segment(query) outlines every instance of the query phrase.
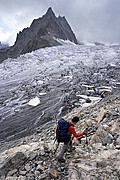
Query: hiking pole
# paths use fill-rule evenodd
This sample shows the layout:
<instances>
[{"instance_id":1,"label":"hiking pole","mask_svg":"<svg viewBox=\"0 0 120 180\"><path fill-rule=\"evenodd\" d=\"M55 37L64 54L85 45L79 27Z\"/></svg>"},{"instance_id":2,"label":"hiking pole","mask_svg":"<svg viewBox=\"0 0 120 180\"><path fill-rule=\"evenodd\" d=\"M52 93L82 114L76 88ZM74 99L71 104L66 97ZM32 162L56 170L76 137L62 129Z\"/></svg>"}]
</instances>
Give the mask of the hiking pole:
<instances>
[{"instance_id":1,"label":"hiking pole","mask_svg":"<svg viewBox=\"0 0 120 180\"><path fill-rule=\"evenodd\" d=\"M86 143L88 146L88 140L87 135L85 135L86 139Z\"/></svg>"},{"instance_id":2,"label":"hiking pole","mask_svg":"<svg viewBox=\"0 0 120 180\"><path fill-rule=\"evenodd\" d=\"M81 137L77 138L77 139L81 145L81 139L84 138L84 137ZM85 139L87 141L84 143L88 145L88 139L86 134L85 136Z\"/></svg>"},{"instance_id":3,"label":"hiking pole","mask_svg":"<svg viewBox=\"0 0 120 180\"><path fill-rule=\"evenodd\" d=\"M55 155L59 146L59 143L58 143L54 152Z\"/></svg>"},{"instance_id":4,"label":"hiking pole","mask_svg":"<svg viewBox=\"0 0 120 180\"><path fill-rule=\"evenodd\" d=\"M96 128L88 130L87 133L87 137L91 136L91 135L95 134L98 128L97 126Z\"/></svg>"},{"instance_id":5,"label":"hiking pole","mask_svg":"<svg viewBox=\"0 0 120 180\"><path fill-rule=\"evenodd\" d=\"M87 139L88 128L86 128L84 132L84 134L86 139L86 143L88 146L88 137Z\"/></svg>"},{"instance_id":6,"label":"hiking pole","mask_svg":"<svg viewBox=\"0 0 120 180\"><path fill-rule=\"evenodd\" d=\"M88 137L87 139L88 135L87 137L88 129L87 127L84 131L85 138L86 139L86 143L88 146ZM81 139L84 138L84 136L78 138L79 143L81 143Z\"/></svg>"}]
</instances>

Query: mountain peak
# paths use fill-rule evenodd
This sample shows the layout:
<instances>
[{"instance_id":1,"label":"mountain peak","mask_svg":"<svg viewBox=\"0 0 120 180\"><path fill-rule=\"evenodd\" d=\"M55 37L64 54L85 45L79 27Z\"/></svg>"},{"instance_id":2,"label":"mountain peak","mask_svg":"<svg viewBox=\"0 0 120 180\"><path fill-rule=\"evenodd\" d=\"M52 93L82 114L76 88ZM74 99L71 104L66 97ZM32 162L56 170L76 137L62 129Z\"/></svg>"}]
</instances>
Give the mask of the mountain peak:
<instances>
[{"instance_id":1,"label":"mountain peak","mask_svg":"<svg viewBox=\"0 0 120 180\"><path fill-rule=\"evenodd\" d=\"M53 46L62 45L62 42L61 42L57 39L68 40L77 44L77 40L70 26L65 18L60 16L57 18L51 7L49 7L45 15L44 14L41 18L35 19L33 21L29 28L24 28L17 36L15 43L12 47L9 48L9 50L2 52L0 52L0 61L8 58L9 57L15 58L22 54L23 54L36 50L40 48L49 47Z\"/></svg>"},{"instance_id":2,"label":"mountain peak","mask_svg":"<svg viewBox=\"0 0 120 180\"><path fill-rule=\"evenodd\" d=\"M47 11L48 12L53 12L52 8L50 6Z\"/></svg>"},{"instance_id":3,"label":"mountain peak","mask_svg":"<svg viewBox=\"0 0 120 180\"><path fill-rule=\"evenodd\" d=\"M46 16L50 16L55 17L55 15L51 7L49 7L45 15Z\"/></svg>"}]
</instances>

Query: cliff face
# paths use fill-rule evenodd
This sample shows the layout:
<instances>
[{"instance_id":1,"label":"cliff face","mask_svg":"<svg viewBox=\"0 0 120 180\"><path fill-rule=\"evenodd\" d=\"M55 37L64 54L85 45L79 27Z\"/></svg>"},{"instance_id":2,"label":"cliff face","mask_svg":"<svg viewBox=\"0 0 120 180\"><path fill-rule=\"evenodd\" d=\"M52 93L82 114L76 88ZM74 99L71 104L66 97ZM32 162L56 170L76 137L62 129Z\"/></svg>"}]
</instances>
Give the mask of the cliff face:
<instances>
[{"instance_id":1,"label":"cliff face","mask_svg":"<svg viewBox=\"0 0 120 180\"><path fill-rule=\"evenodd\" d=\"M52 10L51 6L47 11L45 15L43 15L43 17L33 20L33 21L30 27L28 28L23 29L23 31L18 34L14 45L8 50L1 51L0 54L0 62L1 62L5 59L10 57L15 58L22 54L24 54L38 49L41 48L54 46L61 45L61 43L57 41L57 39L68 40L76 44L77 44L77 40L70 26L65 18L60 16L57 18Z\"/></svg>"}]
</instances>

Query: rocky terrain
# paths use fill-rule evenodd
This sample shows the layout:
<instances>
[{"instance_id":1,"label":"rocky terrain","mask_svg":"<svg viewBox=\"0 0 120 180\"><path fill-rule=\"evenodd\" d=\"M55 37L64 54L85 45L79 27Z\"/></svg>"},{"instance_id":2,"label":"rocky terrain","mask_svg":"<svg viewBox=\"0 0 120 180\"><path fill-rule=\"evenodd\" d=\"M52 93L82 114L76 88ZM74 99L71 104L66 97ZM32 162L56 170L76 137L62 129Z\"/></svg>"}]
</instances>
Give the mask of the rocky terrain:
<instances>
[{"instance_id":1,"label":"rocky terrain","mask_svg":"<svg viewBox=\"0 0 120 180\"><path fill-rule=\"evenodd\" d=\"M41 128L37 128L35 133L33 135L13 141L7 143L1 144L0 149L0 179L3 180L48 180L52 179L67 180L105 180L120 180L120 91L116 91L108 95L98 103L87 107L83 107L75 108L69 113L63 117L69 121L72 117L76 115L80 117L80 123L76 126L77 132L82 132L85 128L89 129L90 136L82 138L80 143L75 137L73 140L73 144L76 149L72 152L66 152L65 156L66 162L65 164L59 164L56 159L56 155L62 145L62 142L56 152L57 143L55 140L55 136L56 122L47 125L45 129Z\"/></svg>"},{"instance_id":2,"label":"rocky terrain","mask_svg":"<svg viewBox=\"0 0 120 180\"><path fill-rule=\"evenodd\" d=\"M67 45L63 46L41 49L36 51L22 56L16 59L9 59L0 64L0 180L35 180L40 179L79 180L89 179L94 180L120 180L120 61L119 57L120 50L120 46L89 46ZM75 150L65 154L66 164L58 164L56 156L62 143L56 152L57 144L55 138L56 122L61 116L69 121L75 115L79 116L81 120L76 128L78 132L82 132L86 128L88 128L88 137L83 137L80 142L74 138L73 143Z\"/></svg>"},{"instance_id":3,"label":"rocky terrain","mask_svg":"<svg viewBox=\"0 0 120 180\"><path fill-rule=\"evenodd\" d=\"M51 7L47 10L47 11L45 15L44 14L41 18L35 19L34 19L30 26L22 30L22 32L17 33L17 37L14 45L6 49L4 49L0 50L0 63L4 60L11 57L11 58L15 58L23 54L34 51L35 50L40 48L49 47L55 46L62 45L62 40L68 40L72 43L73 43L77 44L77 40L74 33L73 32L65 17L60 17L62 16L56 17Z\"/></svg>"}]
</instances>

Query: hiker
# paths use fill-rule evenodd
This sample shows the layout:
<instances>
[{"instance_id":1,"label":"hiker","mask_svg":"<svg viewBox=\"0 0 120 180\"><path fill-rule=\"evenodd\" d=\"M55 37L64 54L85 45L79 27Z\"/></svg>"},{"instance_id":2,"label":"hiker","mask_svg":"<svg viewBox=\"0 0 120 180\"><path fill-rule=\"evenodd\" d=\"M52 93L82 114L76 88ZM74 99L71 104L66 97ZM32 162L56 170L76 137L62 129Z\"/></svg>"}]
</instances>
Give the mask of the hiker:
<instances>
[{"instance_id":1,"label":"hiker","mask_svg":"<svg viewBox=\"0 0 120 180\"><path fill-rule=\"evenodd\" d=\"M64 142L64 144L61 150L57 156L58 162L64 163L65 161L65 159L63 157L66 150L69 150L70 153L73 149L74 151L74 148L72 146L72 135L77 138L82 136L86 134L86 131L84 131L84 132L79 134L77 133L76 132L74 127L79 120L79 117L75 116L76 117L73 117L71 122L67 122L69 123L67 133L67 140L63 141L59 141L61 142Z\"/></svg>"}]
</instances>

